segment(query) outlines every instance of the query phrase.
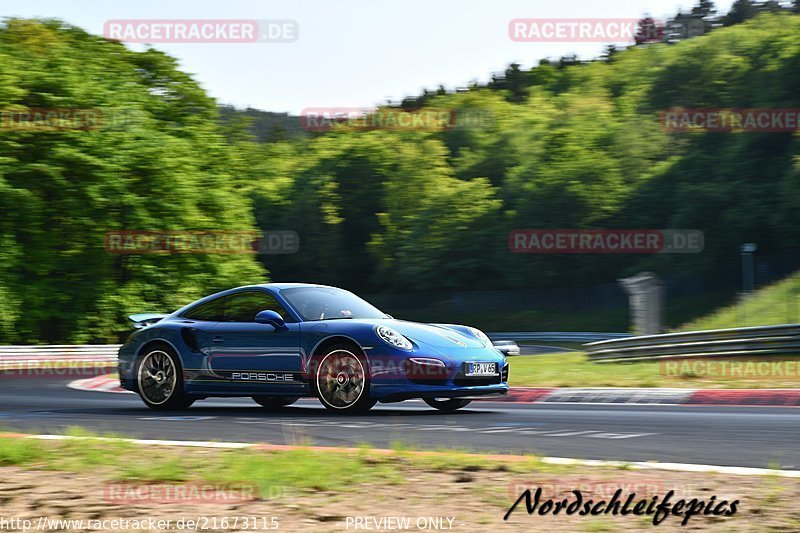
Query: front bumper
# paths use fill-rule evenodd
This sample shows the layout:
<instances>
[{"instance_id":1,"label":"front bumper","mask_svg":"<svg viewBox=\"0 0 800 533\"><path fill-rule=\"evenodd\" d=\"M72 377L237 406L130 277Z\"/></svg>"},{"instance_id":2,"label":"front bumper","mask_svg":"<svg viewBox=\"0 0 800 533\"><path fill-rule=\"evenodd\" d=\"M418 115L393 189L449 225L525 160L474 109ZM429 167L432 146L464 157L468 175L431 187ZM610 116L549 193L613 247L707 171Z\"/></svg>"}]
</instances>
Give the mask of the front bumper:
<instances>
[{"instance_id":1,"label":"front bumper","mask_svg":"<svg viewBox=\"0 0 800 533\"><path fill-rule=\"evenodd\" d=\"M434 369L405 364L402 370L391 376L381 376L376 380L374 375L369 391L372 397L383 403L394 402L417 398L426 399L439 398L480 399L487 398L503 398L508 392L509 365L504 359L497 362L499 373L494 376L470 376L465 374L465 362L451 363L444 368Z\"/></svg>"},{"instance_id":2,"label":"front bumper","mask_svg":"<svg viewBox=\"0 0 800 533\"><path fill-rule=\"evenodd\" d=\"M508 392L508 385L500 385L502 386L461 388L456 389L432 388L425 390L405 391L389 392L388 394L380 395L375 391L375 387L372 388L372 395L382 403L388 403L399 402L410 399L435 399L439 398L476 399L489 399L496 398L501 399L507 396Z\"/></svg>"}]
</instances>

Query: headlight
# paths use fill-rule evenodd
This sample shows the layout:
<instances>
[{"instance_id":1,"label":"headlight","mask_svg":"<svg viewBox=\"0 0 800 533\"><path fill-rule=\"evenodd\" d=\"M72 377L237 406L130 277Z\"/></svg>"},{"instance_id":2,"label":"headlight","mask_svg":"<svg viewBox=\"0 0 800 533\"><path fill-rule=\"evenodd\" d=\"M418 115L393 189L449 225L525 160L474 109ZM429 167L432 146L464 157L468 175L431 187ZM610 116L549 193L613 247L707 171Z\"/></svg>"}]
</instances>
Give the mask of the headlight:
<instances>
[{"instance_id":1,"label":"headlight","mask_svg":"<svg viewBox=\"0 0 800 533\"><path fill-rule=\"evenodd\" d=\"M412 357L408 359L416 364L442 367L446 366L444 362L440 360L436 359L428 358L418 358Z\"/></svg>"},{"instance_id":2,"label":"headlight","mask_svg":"<svg viewBox=\"0 0 800 533\"><path fill-rule=\"evenodd\" d=\"M468 327L473 336L486 343L491 346L492 342L491 340L485 333L478 329L473 327Z\"/></svg>"},{"instance_id":3,"label":"headlight","mask_svg":"<svg viewBox=\"0 0 800 533\"><path fill-rule=\"evenodd\" d=\"M391 328L384 326L378 326L375 330L377 335L386 343L402 350L412 350L413 346L409 340L399 333Z\"/></svg>"}]
</instances>

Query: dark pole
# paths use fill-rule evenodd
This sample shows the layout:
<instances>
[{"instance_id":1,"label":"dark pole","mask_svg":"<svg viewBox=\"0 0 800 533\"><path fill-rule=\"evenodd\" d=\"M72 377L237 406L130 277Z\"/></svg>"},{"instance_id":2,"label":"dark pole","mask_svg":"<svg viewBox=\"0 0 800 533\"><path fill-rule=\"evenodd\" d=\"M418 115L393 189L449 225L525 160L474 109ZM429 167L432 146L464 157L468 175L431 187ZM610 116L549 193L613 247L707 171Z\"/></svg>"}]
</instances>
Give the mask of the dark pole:
<instances>
[{"instance_id":1,"label":"dark pole","mask_svg":"<svg viewBox=\"0 0 800 533\"><path fill-rule=\"evenodd\" d=\"M755 243L746 243L741 246L742 268L742 284L744 293L751 293L754 289L754 253L757 247Z\"/></svg>"}]
</instances>

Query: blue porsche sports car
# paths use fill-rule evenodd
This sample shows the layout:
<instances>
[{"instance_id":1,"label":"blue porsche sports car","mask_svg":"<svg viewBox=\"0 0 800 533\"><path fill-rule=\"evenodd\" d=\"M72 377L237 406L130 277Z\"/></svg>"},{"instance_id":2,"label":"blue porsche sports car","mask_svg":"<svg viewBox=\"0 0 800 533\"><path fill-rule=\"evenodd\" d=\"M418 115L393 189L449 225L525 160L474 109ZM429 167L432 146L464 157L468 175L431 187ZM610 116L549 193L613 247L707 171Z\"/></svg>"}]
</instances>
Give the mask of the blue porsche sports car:
<instances>
[{"instance_id":1,"label":"blue porsche sports car","mask_svg":"<svg viewBox=\"0 0 800 533\"><path fill-rule=\"evenodd\" d=\"M316 396L326 408L338 412L368 411L377 402L396 402L418 397L437 409L451 411L465 406L473 399L507 395L508 367L505 357L480 330L471 327L445 324L422 324L394 319L348 291L322 285L274 283L241 287L214 294L167 315L143 314L130 316L137 329L119 350L119 374L122 387L138 393L148 406L155 409L180 409L189 407L196 400L211 397L250 397L268 409L287 406L306 396Z\"/></svg>"}]
</instances>

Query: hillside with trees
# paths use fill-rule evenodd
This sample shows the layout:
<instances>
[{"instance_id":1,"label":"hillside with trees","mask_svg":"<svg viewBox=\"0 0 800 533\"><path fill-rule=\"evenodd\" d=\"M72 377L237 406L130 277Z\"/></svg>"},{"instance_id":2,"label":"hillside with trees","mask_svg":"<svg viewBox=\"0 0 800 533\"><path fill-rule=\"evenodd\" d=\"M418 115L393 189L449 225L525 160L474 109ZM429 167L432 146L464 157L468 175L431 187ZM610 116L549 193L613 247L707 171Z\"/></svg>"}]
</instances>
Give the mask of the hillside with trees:
<instances>
[{"instance_id":1,"label":"hillside with trees","mask_svg":"<svg viewBox=\"0 0 800 533\"><path fill-rule=\"evenodd\" d=\"M0 29L0 109L65 108L102 109L103 127L86 130L0 130L0 342L85 342L115 340L130 312L171 309L214 290L268 279L323 282L369 293L574 287L605 283L647 268L665 275L687 275L729 288L738 281L739 244L757 241L760 254L794 254L800 225L800 154L797 132L672 132L664 128L660 113L667 108L800 108L800 16L783 10L678 42L637 45L596 61L544 61L528 71L515 66L489 84L451 93L440 89L403 104L397 109L447 109L455 117L452 127L407 129L336 126L325 132L289 129L281 116L257 130L250 115L222 110L169 56L155 50L136 52L58 21L8 20ZM626 255L537 255L512 253L508 247L508 232L520 228L692 228L705 232L705 250L699 254ZM300 235L300 251L292 255L168 254L116 255L105 252L104 233L115 230L294 230Z\"/></svg>"}]
</instances>

